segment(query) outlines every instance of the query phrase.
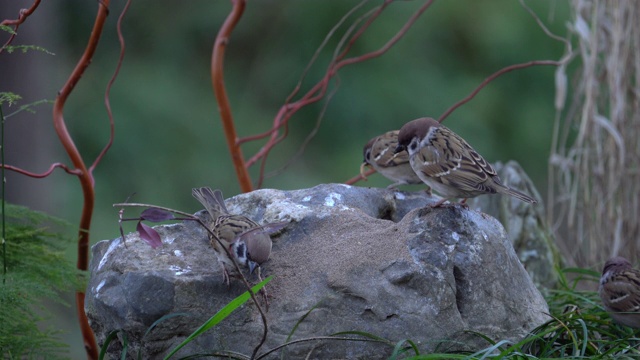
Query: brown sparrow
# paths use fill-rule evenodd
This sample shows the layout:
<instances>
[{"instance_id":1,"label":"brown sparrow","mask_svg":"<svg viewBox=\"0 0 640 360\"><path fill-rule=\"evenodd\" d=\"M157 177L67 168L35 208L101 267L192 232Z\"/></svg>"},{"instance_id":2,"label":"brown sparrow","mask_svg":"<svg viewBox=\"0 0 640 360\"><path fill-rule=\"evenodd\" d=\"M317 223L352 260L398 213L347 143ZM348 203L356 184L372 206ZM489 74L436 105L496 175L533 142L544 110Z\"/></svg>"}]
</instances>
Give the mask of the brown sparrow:
<instances>
[{"instance_id":1,"label":"brown sparrow","mask_svg":"<svg viewBox=\"0 0 640 360\"><path fill-rule=\"evenodd\" d=\"M363 153L364 159L359 171L364 178L364 167L368 165L372 167L379 173L385 177L395 182L386 188L392 188L398 185L407 184L420 184L422 181L413 170L409 162L409 156L407 152L403 151L396 153L394 151L398 144L398 130L393 130L373 138L364 146Z\"/></svg>"},{"instance_id":2,"label":"brown sparrow","mask_svg":"<svg viewBox=\"0 0 640 360\"><path fill-rule=\"evenodd\" d=\"M432 118L419 118L405 124L401 129L398 136L398 145L394 152L399 153L404 150L408 152L411 166L421 180L445 198L433 206L439 206L450 198L464 198L463 203L469 198L484 194L500 193L512 196L527 203L536 203L536 200L524 194L503 185L494 168L463 139L458 135Z\"/></svg>"},{"instance_id":3,"label":"brown sparrow","mask_svg":"<svg viewBox=\"0 0 640 360\"><path fill-rule=\"evenodd\" d=\"M272 246L272 241L267 231L253 220L241 215L231 215L226 208L221 190L212 191L209 187L193 188L192 194L205 208L211 216L212 221L210 228L215 237L210 236L211 244L223 269L223 280L229 285L229 272L233 275L236 271L232 261L220 246L220 242L235 259L239 266L248 268L252 274L263 263L269 259Z\"/></svg>"},{"instance_id":4,"label":"brown sparrow","mask_svg":"<svg viewBox=\"0 0 640 360\"><path fill-rule=\"evenodd\" d=\"M626 259L622 257L615 257L610 259L605 263L600 281L599 290L599 294L605 309L616 323L635 328L640 328L640 271L633 268L630 262Z\"/></svg>"}]
</instances>

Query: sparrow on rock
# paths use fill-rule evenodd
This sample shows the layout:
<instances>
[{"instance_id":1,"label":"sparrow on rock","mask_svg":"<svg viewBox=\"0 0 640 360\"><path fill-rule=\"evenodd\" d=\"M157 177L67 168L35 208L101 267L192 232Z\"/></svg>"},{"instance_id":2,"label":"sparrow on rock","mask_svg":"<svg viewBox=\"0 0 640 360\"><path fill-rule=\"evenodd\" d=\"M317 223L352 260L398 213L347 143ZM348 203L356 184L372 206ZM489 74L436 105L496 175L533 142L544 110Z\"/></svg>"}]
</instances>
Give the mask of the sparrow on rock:
<instances>
[{"instance_id":1,"label":"sparrow on rock","mask_svg":"<svg viewBox=\"0 0 640 360\"><path fill-rule=\"evenodd\" d=\"M462 205L469 198L484 194L492 194L499 193L508 195L528 203L538 202L529 196L503 185L494 168L463 139L458 135L434 119L430 118L419 118L405 124L400 130L398 137L398 144L394 153L408 152L410 165L421 180L445 198L432 206L437 207L452 198L464 198Z\"/></svg>"},{"instance_id":2,"label":"sparrow on rock","mask_svg":"<svg viewBox=\"0 0 640 360\"><path fill-rule=\"evenodd\" d=\"M409 162L409 156L407 152L403 151L396 153L394 151L398 144L398 130L393 130L373 138L364 146L363 153L364 159L359 171L364 179L364 167L368 165L373 167L378 173L395 182L386 188L393 188L398 185L407 184L420 184L422 181L413 170Z\"/></svg>"},{"instance_id":3,"label":"sparrow on rock","mask_svg":"<svg viewBox=\"0 0 640 360\"><path fill-rule=\"evenodd\" d=\"M633 268L630 262L626 259L622 257L615 257L610 259L605 263L600 281L599 290L599 294L605 309L616 323L635 328L640 328L640 271Z\"/></svg>"},{"instance_id":4,"label":"sparrow on rock","mask_svg":"<svg viewBox=\"0 0 640 360\"><path fill-rule=\"evenodd\" d=\"M248 268L252 274L258 268L258 274L260 278L260 265L268 260L271 252L272 244L268 231L275 231L285 226L285 223L279 223L273 227L261 226L252 220L242 215L233 215L228 213L221 190L212 191L210 187L193 188L192 194L205 208L213 220L209 226L213 234L210 238L211 244L223 269L223 280L229 285L229 273L235 274L236 270L233 262L221 246L224 246L235 259L239 266Z\"/></svg>"}]
</instances>

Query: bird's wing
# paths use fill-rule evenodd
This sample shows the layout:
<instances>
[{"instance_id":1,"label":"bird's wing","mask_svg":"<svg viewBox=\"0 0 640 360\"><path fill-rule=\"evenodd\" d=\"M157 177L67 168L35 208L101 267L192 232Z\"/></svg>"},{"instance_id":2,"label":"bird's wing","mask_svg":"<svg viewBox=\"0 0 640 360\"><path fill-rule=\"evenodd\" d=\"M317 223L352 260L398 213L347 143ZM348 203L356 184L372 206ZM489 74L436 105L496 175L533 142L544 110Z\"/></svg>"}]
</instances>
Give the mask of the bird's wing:
<instances>
[{"instance_id":1,"label":"bird's wing","mask_svg":"<svg viewBox=\"0 0 640 360\"><path fill-rule=\"evenodd\" d=\"M371 155L373 159L380 167L387 168L407 164L409 163L409 155L405 150L394 154L395 149L398 145L398 135L399 131L395 130L387 133L386 136L379 137L372 146L372 151Z\"/></svg>"},{"instance_id":2,"label":"bird's wing","mask_svg":"<svg viewBox=\"0 0 640 360\"><path fill-rule=\"evenodd\" d=\"M464 191L479 191L489 193L496 193L495 189L487 185L493 183L488 181L497 174L494 168L463 139L444 126L434 129L434 134L427 139L427 143L423 145L418 154L423 166L422 172L429 177L435 178L444 184L454 186Z\"/></svg>"},{"instance_id":3,"label":"bird's wing","mask_svg":"<svg viewBox=\"0 0 640 360\"><path fill-rule=\"evenodd\" d=\"M615 274L602 281L601 286L601 294L607 294L601 298L605 307L615 312L640 312L640 271L633 269L628 269L627 271L619 274Z\"/></svg>"}]
</instances>

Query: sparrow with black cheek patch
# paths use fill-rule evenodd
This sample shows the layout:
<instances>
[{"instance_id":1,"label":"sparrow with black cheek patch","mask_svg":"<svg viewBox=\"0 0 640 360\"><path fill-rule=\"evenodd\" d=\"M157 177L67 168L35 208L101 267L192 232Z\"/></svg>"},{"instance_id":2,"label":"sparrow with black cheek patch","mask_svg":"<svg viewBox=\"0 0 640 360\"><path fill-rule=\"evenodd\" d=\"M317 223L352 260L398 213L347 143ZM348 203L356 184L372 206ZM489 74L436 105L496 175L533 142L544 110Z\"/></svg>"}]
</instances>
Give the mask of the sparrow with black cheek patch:
<instances>
[{"instance_id":1,"label":"sparrow with black cheek patch","mask_svg":"<svg viewBox=\"0 0 640 360\"><path fill-rule=\"evenodd\" d=\"M405 124L400 130L398 137L398 145L395 150L396 153L407 150L411 166L420 179L445 198L432 206L438 207L450 198L464 198L463 203L469 198L484 194L492 194L499 193L508 195L529 203L538 202L529 196L503 185L494 168L463 139L458 135L432 118L419 118Z\"/></svg>"},{"instance_id":2,"label":"sparrow with black cheek patch","mask_svg":"<svg viewBox=\"0 0 640 360\"><path fill-rule=\"evenodd\" d=\"M360 173L364 178L364 167L368 165L372 167L379 173L390 180L395 182L386 188L392 188L404 184L420 184L422 181L413 170L409 162L409 156L407 152L403 151L396 153L394 151L398 144L398 130L393 130L373 138L364 146L363 153L364 158L360 168Z\"/></svg>"},{"instance_id":3,"label":"sparrow with black cheek patch","mask_svg":"<svg viewBox=\"0 0 640 360\"><path fill-rule=\"evenodd\" d=\"M605 309L616 323L635 328L640 328L640 271L633 268L630 262L626 259L622 257L615 257L610 259L605 263L600 281L599 290L599 294Z\"/></svg>"},{"instance_id":4,"label":"sparrow with black cheek patch","mask_svg":"<svg viewBox=\"0 0 640 360\"><path fill-rule=\"evenodd\" d=\"M226 208L221 190L212 191L209 187L193 188L192 194L205 208L211 216L212 222L209 228L215 236L210 236L211 244L223 269L223 280L229 285L229 273L236 274L234 263L220 245L224 246L234 258L239 266L248 268L252 274L257 267L259 276L260 265L268 260L272 246L272 241L266 229L247 217L240 215L231 215ZM283 223L278 229L284 227Z\"/></svg>"}]
</instances>

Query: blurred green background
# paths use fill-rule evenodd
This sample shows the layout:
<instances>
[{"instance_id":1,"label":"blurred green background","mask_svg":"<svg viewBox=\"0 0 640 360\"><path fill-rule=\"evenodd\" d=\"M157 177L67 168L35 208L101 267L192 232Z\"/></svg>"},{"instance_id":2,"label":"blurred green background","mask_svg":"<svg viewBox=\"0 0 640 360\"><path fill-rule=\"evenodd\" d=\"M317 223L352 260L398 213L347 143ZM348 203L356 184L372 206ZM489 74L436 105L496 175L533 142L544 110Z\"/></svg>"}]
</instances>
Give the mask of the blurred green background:
<instances>
[{"instance_id":1,"label":"blurred green background","mask_svg":"<svg viewBox=\"0 0 640 360\"><path fill-rule=\"evenodd\" d=\"M134 2L122 25L128 51L110 97L116 126L114 145L95 171L97 199L91 236L93 242L119 236L116 204L135 192L133 200L194 212L201 208L191 196L191 188L206 185L222 189L227 198L240 192L227 149L211 85L210 64L213 41L231 6L229 1L192 0L185 2ZM468 95L483 79L505 66L535 60L561 58L564 45L549 38L516 0L451 0L435 2L401 40L384 56L344 68L339 73L339 89L328 106L318 132L299 159L279 175L266 180L264 188L297 189L332 182L344 182L358 173L364 144L373 136L402 126L406 121L425 116L437 117L456 102ZM225 62L225 80L239 134L245 136L268 130L276 113L298 81L304 69L331 28L358 2L354 1L251 0L229 44ZM540 191L545 195L547 166L554 115L554 67L533 67L503 75L482 90L476 98L449 116L444 124L460 134L489 161L517 160L532 178ZM24 96L21 105L44 98L53 100L85 48L97 8L96 2L72 0L44 2L21 28L14 44L39 44L56 55L33 51L0 54L0 91L12 91ZM112 2L111 11L94 60L64 107L67 125L86 162L91 163L107 141L109 128L103 102L105 86L116 66L119 50L115 23L125 2ZM53 162L69 163L52 127L51 105L40 105L36 114L23 112L7 120L5 132L7 163L41 173ZM7 200L77 223L83 202L78 180L58 170L50 178L37 180L14 174L7 174ZM374 51L388 41L424 1L401 1L393 3L353 47L352 56ZM270 154L266 172L280 168L295 154L315 124L323 105L322 101L301 110L291 119L289 137ZM566 1L526 1L553 32L565 36L570 9ZM302 94L321 78L341 36L356 17L351 17L328 43L302 84ZM73 358L85 357L73 308L61 308L52 323L66 330ZM1 19L17 17L19 8L30 6L32 1L20 0L0 4ZM357 186L387 186L390 182L377 174ZM243 146L245 157L251 157L264 142L256 142ZM372 0L356 16L381 3ZM76 262L76 248L69 248L69 258ZM250 172L256 180L257 165ZM5 115L16 109L5 107ZM133 231L133 222L124 230Z\"/></svg>"}]
</instances>

